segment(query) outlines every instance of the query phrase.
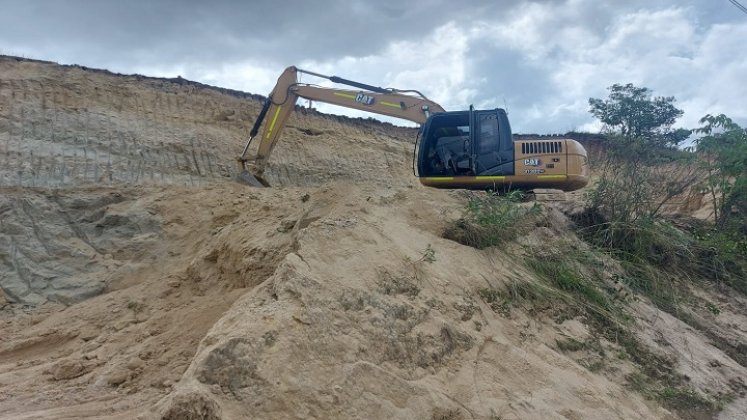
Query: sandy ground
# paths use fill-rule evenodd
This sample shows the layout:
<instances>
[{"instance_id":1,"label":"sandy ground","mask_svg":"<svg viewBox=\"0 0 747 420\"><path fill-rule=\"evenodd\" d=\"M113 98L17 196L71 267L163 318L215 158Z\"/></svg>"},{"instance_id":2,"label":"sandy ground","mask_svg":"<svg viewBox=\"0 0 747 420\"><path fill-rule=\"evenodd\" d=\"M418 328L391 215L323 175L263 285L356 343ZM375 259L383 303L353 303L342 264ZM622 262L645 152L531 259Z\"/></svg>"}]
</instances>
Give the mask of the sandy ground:
<instances>
[{"instance_id":1,"label":"sandy ground","mask_svg":"<svg viewBox=\"0 0 747 420\"><path fill-rule=\"evenodd\" d=\"M429 418L443 414L453 418L601 418L668 417L658 408L601 376L593 375L554 348L562 326L545 325L521 314L505 319L484 306L475 290L521 275L501 254L479 252L439 237L444 221L462 210L458 194L416 189L382 191L375 187L337 185L315 189L248 190L240 186L218 186L209 189L139 190L128 206L153 210L161 221L162 231L151 252L158 257L134 272L111 279L105 294L68 307L50 303L35 309L5 309L2 329L0 418L130 417L145 410L158 418L200 418L201 411L219 418L242 418L249 407L253 418ZM421 260L428 246L434 250L435 262Z\"/></svg>"}]
</instances>

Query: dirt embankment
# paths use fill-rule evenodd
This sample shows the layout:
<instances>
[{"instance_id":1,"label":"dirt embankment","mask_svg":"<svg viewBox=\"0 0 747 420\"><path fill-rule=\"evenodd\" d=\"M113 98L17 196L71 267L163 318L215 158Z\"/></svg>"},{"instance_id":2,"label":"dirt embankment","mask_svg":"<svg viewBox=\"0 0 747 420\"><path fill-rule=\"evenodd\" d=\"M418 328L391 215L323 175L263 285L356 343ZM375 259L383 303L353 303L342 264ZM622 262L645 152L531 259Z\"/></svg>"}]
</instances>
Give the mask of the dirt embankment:
<instances>
[{"instance_id":1,"label":"dirt embankment","mask_svg":"<svg viewBox=\"0 0 747 420\"><path fill-rule=\"evenodd\" d=\"M115 250L103 258L88 248L87 264L77 264L91 272L89 276L73 275L76 281L102 286L100 294L68 306L50 301L39 305L3 304L0 363L0 418L75 416L101 416L143 408L156 400L177 382L192 359L196 346L212 326L241 294L267 277L291 243L284 238L272 239L268 235L275 234L281 207L292 214L294 202L261 201L242 190L230 191L148 190L134 189L118 193L116 202L106 206L105 214L113 214L115 207L123 215L144 214L156 228L145 233L146 241L121 241L103 226L99 232L86 235L93 244L111 241ZM217 241L211 257L202 254L210 239L219 235L227 224L240 216L248 226L247 217L252 221L250 231L257 234L259 241L232 235L230 242ZM233 259L217 266L210 274L200 272L203 263L218 260L217 251L222 259ZM71 192L81 200L97 196L110 197L112 192ZM121 229L135 229L139 226L131 220L117 224ZM77 266L53 257L60 269ZM268 206L279 212L267 217ZM53 277L49 282L55 286L59 280ZM34 193L23 192L24 200ZM250 216L245 210L254 210Z\"/></svg>"},{"instance_id":2,"label":"dirt embankment","mask_svg":"<svg viewBox=\"0 0 747 420\"><path fill-rule=\"evenodd\" d=\"M202 185L235 177L237 168L236 161L262 103L260 97L177 80L118 75L106 72L0 56L0 186L47 187L66 187L80 185ZM292 116L268 168L267 177L274 185L299 185L312 186L335 180L367 180L383 185L408 185L411 181L407 174L411 172L411 146L417 131L367 120L324 115L312 110L301 110Z\"/></svg>"},{"instance_id":3,"label":"dirt embankment","mask_svg":"<svg viewBox=\"0 0 747 420\"><path fill-rule=\"evenodd\" d=\"M52 303L34 306L4 305L0 339L0 418L133 418L245 418L246 409L259 418L676 418L625 385L624 374L634 368L622 358L603 372L590 372L585 361L594 354L562 352L557 343L572 338L583 341L591 334L581 318L555 322L551 318L518 309L498 313L479 296L478 290L531 279L532 273L500 251L480 251L440 238L445 222L460 216L464 204L460 194L420 189L382 190L374 185L338 186L248 191L244 186L215 185L210 188L136 189L122 191L123 200L108 205L122 214L146 214L160 226L137 252L112 253L112 259L91 258L91 266L112 267L102 294L69 306ZM743 391L746 369L689 326L641 301L637 310L643 338L659 353L673 358L695 386L726 392ZM722 312L716 325L738 340L746 338L744 300L719 301ZM547 227L526 234L526 246L548 238Z\"/></svg>"},{"instance_id":4,"label":"dirt embankment","mask_svg":"<svg viewBox=\"0 0 747 420\"><path fill-rule=\"evenodd\" d=\"M454 194L420 191L381 192L376 186L249 191L240 187L159 191L137 190L141 198L119 202L118 207L155 213L161 227L149 253L158 257L113 255L113 262L141 268L113 274L104 294L67 307L48 303L36 308L6 307L2 326L0 418L111 417L129 418L144 411L148 418L242 418L249 407L255 418L409 418L484 418L513 415L523 418L562 418L560 413L586 418L620 415L624 418L666 416L662 411L616 383L589 372L553 348L555 341L580 325L545 325L520 313L508 319L495 313L474 293L476 289L526 275L498 255L478 252L439 237L444 217L459 214L461 203ZM434 258L423 258L430 247Z\"/></svg>"}]
</instances>

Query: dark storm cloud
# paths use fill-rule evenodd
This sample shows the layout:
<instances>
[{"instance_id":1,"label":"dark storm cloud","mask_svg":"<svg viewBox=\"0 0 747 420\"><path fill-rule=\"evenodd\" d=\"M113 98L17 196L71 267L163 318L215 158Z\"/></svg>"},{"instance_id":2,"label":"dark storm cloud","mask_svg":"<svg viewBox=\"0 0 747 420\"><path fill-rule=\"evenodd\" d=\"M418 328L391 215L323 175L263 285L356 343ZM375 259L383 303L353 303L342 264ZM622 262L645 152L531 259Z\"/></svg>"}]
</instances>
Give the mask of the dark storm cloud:
<instances>
[{"instance_id":1,"label":"dark storm cloud","mask_svg":"<svg viewBox=\"0 0 747 420\"><path fill-rule=\"evenodd\" d=\"M0 16L0 46L9 50L16 48L30 49L46 57L63 61L71 52L77 56L88 55L88 64L105 63L130 64L152 62L207 62L241 60L250 57L277 62L291 63L306 59L322 60L346 56L360 56L373 53L395 40L418 36L451 20L469 20L482 13L487 4L498 5L511 2L475 2L468 5L458 2L437 0L416 2L351 0L295 1L258 0L252 1L182 1L172 0L150 1L92 1L78 0L56 1L24 1L3 1L3 12Z\"/></svg>"},{"instance_id":2,"label":"dark storm cloud","mask_svg":"<svg viewBox=\"0 0 747 420\"><path fill-rule=\"evenodd\" d=\"M742 45L747 33L747 17L725 0L557 0L535 1L486 0L465 1L443 0L349 0L161 1L0 0L0 53L157 76L181 76L207 83L266 95L283 67L294 64L376 85L419 89L452 110L473 104L488 107L508 105L515 127L522 131L544 132L593 127L587 108L587 98L604 96L610 84L631 82L654 89L656 94L676 96L685 110L685 125L693 126L704 113L726 112L742 123L747 121L747 113L740 104L747 91L742 79L747 72L747 55Z\"/></svg>"},{"instance_id":3,"label":"dark storm cloud","mask_svg":"<svg viewBox=\"0 0 747 420\"><path fill-rule=\"evenodd\" d=\"M503 106L522 109L532 106L539 99L552 94L554 89L552 81L548 79L549 74L546 70L530 63L518 52L482 42L475 42L470 49L474 51L479 51L479 58L475 58L471 64L474 74L486 74L490 77L481 87L481 94L489 99L496 106ZM516 75L523 75L518 79Z\"/></svg>"}]
</instances>

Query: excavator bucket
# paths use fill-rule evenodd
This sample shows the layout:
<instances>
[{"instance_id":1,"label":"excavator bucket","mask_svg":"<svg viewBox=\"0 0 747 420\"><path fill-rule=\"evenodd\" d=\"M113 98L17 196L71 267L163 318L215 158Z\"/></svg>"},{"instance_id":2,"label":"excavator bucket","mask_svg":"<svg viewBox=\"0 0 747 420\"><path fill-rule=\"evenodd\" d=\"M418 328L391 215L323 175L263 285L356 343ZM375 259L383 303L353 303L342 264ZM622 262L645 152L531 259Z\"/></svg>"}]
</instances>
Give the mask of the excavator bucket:
<instances>
[{"instance_id":1,"label":"excavator bucket","mask_svg":"<svg viewBox=\"0 0 747 420\"><path fill-rule=\"evenodd\" d=\"M239 173L236 178L236 181L249 186L261 188L271 186L261 177L255 175L247 169L247 160L246 156L251 142L257 131L261 120L258 120L253 129L241 155L237 158L239 165ZM260 118L266 113L266 109L263 109ZM249 168L253 168L255 167L249 164Z\"/></svg>"},{"instance_id":2,"label":"excavator bucket","mask_svg":"<svg viewBox=\"0 0 747 420\"><path fill-rule=\"evenodd\" d=\"M245 169L240 172L237 176L236 180L240 183L254 187L262 188L269 187L269 184L261 178L254 175L250 172Z\"/></svg>"}]
</instances>

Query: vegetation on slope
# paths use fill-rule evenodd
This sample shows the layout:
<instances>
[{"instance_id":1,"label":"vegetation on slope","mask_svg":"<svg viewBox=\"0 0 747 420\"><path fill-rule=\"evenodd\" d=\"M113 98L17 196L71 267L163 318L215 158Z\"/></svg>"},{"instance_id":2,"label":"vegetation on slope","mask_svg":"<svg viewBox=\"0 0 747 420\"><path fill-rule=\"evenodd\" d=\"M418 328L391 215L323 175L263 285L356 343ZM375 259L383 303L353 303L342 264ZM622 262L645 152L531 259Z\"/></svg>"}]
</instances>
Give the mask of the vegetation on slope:
<instances>
[{"instance_id":1,"label":"vegetation on slope","mask_svg":"<svg viewBox=\"0 0 747 420\"><path fill-rule=\"evenodd\" d=\"M592 164L598 177L587 193L583 210L571 213L574 233L552 243L532 244L530 252L513 246L519 233L552 224L549 210L537 204L522 204L517 192L505 196L470 194L465 215L448 226L443 236L477 248L495 247L516 257L533 276L506 284L502 289L484 288L477 293L494 310L509 317L512 309L517 307L538 315L548 316L557 321L580 317L589 326L593 336L583 342L572 338L557 342L559 350L569 353L584 352L588 355L580 362L591 371L613 374L613 358L631 360L638 368L624 377L629 387L677 412L682 418L712 418L736 394L692 387L688 377L677 371L674 358L651 350L639 337L632 304L642 298L707 335L718 348L745 367L744 343L734 343L709 330L695 314L703 308L718 316L718 307L697 297L695 290L711 288L747 292L747 132L724 115L703 117L701 128L694 130L670 129L682 112L673 106L674 98L652 98L648 89L613 84L608 100L590 99L591 112L606 125L606 159ZM664 211L673 199L689 192L706 193L713 203L713 219L706 221L673 216ZM677 148L691 133L704 135L689 150Z\"/></svg>"}]
</instances>

